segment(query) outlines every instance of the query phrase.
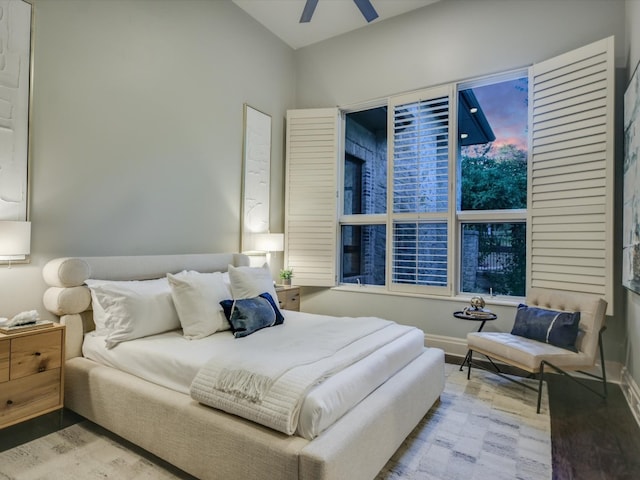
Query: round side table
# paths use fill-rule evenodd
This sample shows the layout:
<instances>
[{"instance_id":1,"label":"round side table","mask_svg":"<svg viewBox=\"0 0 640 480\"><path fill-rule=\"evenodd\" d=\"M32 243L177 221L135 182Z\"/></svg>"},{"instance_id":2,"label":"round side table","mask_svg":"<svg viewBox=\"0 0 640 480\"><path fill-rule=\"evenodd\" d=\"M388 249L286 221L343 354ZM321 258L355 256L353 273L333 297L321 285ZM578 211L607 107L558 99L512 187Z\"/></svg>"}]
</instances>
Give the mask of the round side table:
<instances>
[{"instance_id":1,"label":"round side table","mask_svg":"<svg viewBox=\"0 0 640 480\"><path fill-rule=\"evenodd\" d=\"M476 332L481 332L484 326L487 321L492 321L497 319L497 315L493 313L485 313L482 315L473 315L472 313L468 313L468 311L457 311L452 314L456 318L465 320L470 321L481 322ZM470 351L468 351L463 362L460 367L461 372L463 368L469 361Z\"/></svg>"}]
</instances>

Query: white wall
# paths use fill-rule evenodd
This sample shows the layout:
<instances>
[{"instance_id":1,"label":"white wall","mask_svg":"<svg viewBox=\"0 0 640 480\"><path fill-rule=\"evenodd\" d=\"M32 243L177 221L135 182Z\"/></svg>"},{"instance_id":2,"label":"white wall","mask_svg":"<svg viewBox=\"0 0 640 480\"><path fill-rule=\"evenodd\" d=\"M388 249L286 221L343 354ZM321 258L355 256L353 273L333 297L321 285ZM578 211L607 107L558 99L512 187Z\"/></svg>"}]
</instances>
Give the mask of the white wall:
<instances>
[{"instance_id":1,"label":"white wall","mask_svg":"<svg viewBox=\"0 0 640 480\"><path fill-rule=\"evenodd\" d=\"M442 0L422 9L296 51L297 85L297 107L302 108L349 105L423 87L520 68L612 35L616 35L616 65L625 66L625 0ZM475 327L452 317L452 313L465 305L449 300L439 300L316 289L306 289L301 301L304 310L332 313L346 312L350 315L375 314L418 326L430 334L462 338ZM625 318L621 315L610 319L605 341L606 358L619 362L624 361L625 341ZM499 320L487 325L486 329L511 330L514 314L514 307L490 305L499 314Z\"/></svg>"},{"instance_id":2,"label":"white wall","mask_svg":"<svg viewBox=\"0 0 640 480\"><path fill-rule=\"evenodd\" d=\"M616 64L626 65L624 54L624 0L442 0L423 8L296 51L297 83L297 104L299 108L346 105L425 87L524 67L611 35L617 35Z\"/></svg>"},{"instance_id":3,"label":"white wall","mask_svg":"<svg viewBox=\"0 0 640 480\"><path fill-rule=\"evenodd\" d=\"M0 303L3 317L34 307L43 313L41 268L49 258L66 255L116 255L237 251L239 247L243 113L244 102L272 115L273 125L271 218L273 231L282 231L283 133L286 108L293 107L295 75L293 51L231 2L194 0L34 0L34 59L31 178L32 264L0 269Z\"/></svg>"}]
</instances>

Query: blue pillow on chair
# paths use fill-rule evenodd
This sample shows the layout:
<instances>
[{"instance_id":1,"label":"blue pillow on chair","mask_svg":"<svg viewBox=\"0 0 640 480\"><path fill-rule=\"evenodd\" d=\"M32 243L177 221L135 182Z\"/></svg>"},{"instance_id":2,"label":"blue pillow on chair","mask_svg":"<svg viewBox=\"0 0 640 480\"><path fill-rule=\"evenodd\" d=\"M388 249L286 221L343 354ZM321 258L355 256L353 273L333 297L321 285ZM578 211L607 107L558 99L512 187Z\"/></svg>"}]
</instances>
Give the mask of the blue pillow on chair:
<instances>
[{"instance_id":1,"label":"blue pillow on chair","mask_svg":"<svg viewBox=\"0 0 640 480\"><path fill-rule=\"evenodd\" d=\"M220 302L224 312L230 324L235 338L245 337L263 328L281 324L284 322L284 318L278 307L270 294L265 292L257 297L237 300L224 300Z\"/></svg>"},{"instance_id":2,"label":"blue pillow on chair","mask_svg":"<svg viewBox=\"0 0 640 480\"><path fill-rule=\"evenodd\" d=\"M521 303L518 308L513 329L512 328L511 334L520 336L557 346L572 351L577 352L575 345L579 330L580 312L565 312L534 307L530 307Z\"/></svg>"}]
</instances>

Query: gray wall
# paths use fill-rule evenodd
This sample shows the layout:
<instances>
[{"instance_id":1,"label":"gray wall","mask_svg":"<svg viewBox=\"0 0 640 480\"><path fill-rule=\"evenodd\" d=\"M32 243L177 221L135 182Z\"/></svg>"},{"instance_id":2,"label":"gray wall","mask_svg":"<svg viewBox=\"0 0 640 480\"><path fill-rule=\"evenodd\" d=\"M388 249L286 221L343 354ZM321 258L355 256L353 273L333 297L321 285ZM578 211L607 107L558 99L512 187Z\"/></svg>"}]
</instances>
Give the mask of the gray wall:
<instances>
[{"instance_id":1,"label":"gray wall","mask_svg":"<svg viewBox=\"0 0 640 480\"><path fill-rule=\"evenodd\" d=\"M625 48L625 0L443 0L424 8L296 51L297 85L296 103L299 108L348 105L428 86L521 68L612 35L616 35L616 63L618 67L626 65ZM453 300L428 299L402 296L368 294L364 288L355 292L306 288L301 303L305 310L323 313L378 315L421 327L428 334L464 339L474 325L452 318L452 313L465 305ZM609 328L604 341L608 360L622 363L625 357L626 333L624 305L619 305L616 316L609 319ZM488 325L486 329L511 330L514 316L514 306L491 304L490 308L498 313L499 320Z\"/></svg>"},{"instance_id":2,"label":"gray wall","mask_svg":"<svg viewBox=\"0 0 640 480\"><path fill-rule=\"evenodd\" d=\"M33 307L45 314L41 299L44 287L40 269L52 257L67 255L151 254L237 251L239 247L243 118L243 102L272 115L273 124L271 217L273 231L282 231L283 145L285 111L294 105L295 77L293 51L230 1L188 0L34 0L34 59L31 180L32 264L0 269L0 303L4 317Z\"/></svg>"}]
</instances>

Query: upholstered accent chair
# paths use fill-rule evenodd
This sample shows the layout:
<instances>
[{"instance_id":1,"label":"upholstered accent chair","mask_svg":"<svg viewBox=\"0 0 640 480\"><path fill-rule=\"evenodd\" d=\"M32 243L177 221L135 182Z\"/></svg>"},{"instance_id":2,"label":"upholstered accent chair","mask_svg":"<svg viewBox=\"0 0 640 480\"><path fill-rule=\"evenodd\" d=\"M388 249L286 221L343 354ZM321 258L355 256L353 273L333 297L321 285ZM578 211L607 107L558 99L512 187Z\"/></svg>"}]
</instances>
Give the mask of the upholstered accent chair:
<instances>
[{"instance_id":1,"label":"upholstered accent chair","mask_svg":"<svg viewBox=\"0 0 640 480\"><path fill-rule=\"evenodd\" d=\"M559 373L564 375L605 399L607 395L607 387L602 340L607 302L596 295L582 294L556 290L532 288L527 295L526 304L532 307L568 312L580 312L579 330L575 346L575 351L510 333L496 332L475 332L467 334L467 340L469 351L468 378L470 378L472 365L495 373L538 392L537 410L539 414L545 370L547 366ZM510 376L503 375L498 366L499 362L516 367L538 377L539 381L537 389L528 384L519 382ZM576 371L602 381L602 393L581 381L574 375L570 375L568 371ZM496 370L492 370L473 360L473 353L485 355ZM599 354L601 376L583 370L594 367Z\"/></svg>"}]
</instances>

